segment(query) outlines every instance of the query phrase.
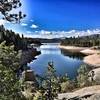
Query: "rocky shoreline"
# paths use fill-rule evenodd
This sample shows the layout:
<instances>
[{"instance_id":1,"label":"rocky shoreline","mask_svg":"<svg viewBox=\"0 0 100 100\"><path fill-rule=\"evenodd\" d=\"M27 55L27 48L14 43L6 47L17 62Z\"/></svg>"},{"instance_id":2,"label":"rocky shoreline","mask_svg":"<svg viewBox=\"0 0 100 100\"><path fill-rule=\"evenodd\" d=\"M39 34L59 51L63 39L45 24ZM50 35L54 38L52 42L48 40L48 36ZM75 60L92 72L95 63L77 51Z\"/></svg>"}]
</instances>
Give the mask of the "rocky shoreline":
<instances>
[{"instance_id":1,"label":"rocky shoreline","mask_svg":"<svg viewBox=\"0 0 100 100\"><path fill-rule=\"evenodd\" d=\"M70 93L66 93L58 94L58 99L56 100L100 100L100 85L96 85L94 86L86 87L75 91Z\"/></svg>"},{"instance_id":2,"label":"rocky shoreline","mask_svg":"<svg viewBox=\"0 0 100 100\"><path fill-rule=\"evenodd\" d=\"M91 48L87 48L86 46L86 48L82 47L68 46L58 46L62 49L64 49L68 51L74 52L77 53L75 52L81 53L86 55L83 60L86 64L93 66L93 70L91 71L94 71L95 75L94 74L94 79L96 83L100 84L100 50L96 50ZM86 87L75 91L70 93L66 93L58 94L58 99L56 100L100 100L100 85L93 85L95 86Z\"/></svg>"},{"instance_id":3,"label":"rocky shoreline","mask_svg":"<svg viewBox=\"0 0 100 100\"><path fill-rule=\"evenodd\" d=\"M97 98L100 98L100 85L94 85L96 86L85 87L74 91L69 93L66 93L58 94L58 99L55 100L100 100L100 99ZM23 52L23 57L24 61L23 59L23 64L27 62L29 62L35 59L33 58L38 54L40 53L38 52L34 49L30 49L30 50ZM87 56L84 58L84 63L86 59L86 64L88 60L89 61L91 62L94 63L94 60L97 65L97 61L100 60L99 57L100 59L100 54L99 56L96 52L96 54ZM77 47L73 47L69 46L71 47L67 47L67 51L68 50L70 51L71 49L74 53L75 50L75 54L77 52L82 52L80 51L85 50L88 48ZM100 73L100 68L96 68L98 69L93 69L93 70L95 73L94 79L100 84L100 77L99 79ZM95 66L93 64L91 65ZM24 95L26 95L25 92ZM95 60L96 59L98 60Z\"/></svg>"},{"instance_id":4,"label":"rocky shoreline","mask_svg":"<svg viewBox=\"0 0 100 100\"><path fill-rule=\"evenodd\" d=\"M21 62L20 61L21 65L21 66L28 65L26 64L32 62L30 61L37 59L35 57L41 53L41 52L36 50L35 48L32 48L25 51L22 51Z\"/></svg>"},{"instance_id":5,"label":"rocky shoreline","mask_svg":"<svg viewBox=\"0 0 100 100\"><path fill-rule=\"evenodd\" d=\"M88 64L96 67L100 67L100 56L99 52L100 54L100 50L93 49L88 47L83 47L69 46L64 46L60 45L59 48L64 49L71 52L76 53L81 53L87 56L85 57L84 57L83 61Z\"/></svg>"}]
</instances>

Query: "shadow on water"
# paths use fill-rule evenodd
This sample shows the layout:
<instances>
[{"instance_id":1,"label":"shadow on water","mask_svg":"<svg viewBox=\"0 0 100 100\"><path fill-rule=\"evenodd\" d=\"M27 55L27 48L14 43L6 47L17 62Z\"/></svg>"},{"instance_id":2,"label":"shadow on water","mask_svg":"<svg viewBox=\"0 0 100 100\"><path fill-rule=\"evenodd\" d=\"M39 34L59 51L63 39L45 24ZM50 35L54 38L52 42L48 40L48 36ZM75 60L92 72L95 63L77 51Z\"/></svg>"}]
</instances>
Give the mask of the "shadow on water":
<instances>
[{"instance_id":1,"label":"shadow on water","mask_svg":"<svg viewBox=\"0 0 100 100\"><path fill-rule=\"evenodd\" d=\"M66 56L70 56L69 57L74 59L83 60L83 58L87 55L85 55L81 53L75 52L71 52L67 50L61 49L61 53Z\"/></svg>"}]
</instances>

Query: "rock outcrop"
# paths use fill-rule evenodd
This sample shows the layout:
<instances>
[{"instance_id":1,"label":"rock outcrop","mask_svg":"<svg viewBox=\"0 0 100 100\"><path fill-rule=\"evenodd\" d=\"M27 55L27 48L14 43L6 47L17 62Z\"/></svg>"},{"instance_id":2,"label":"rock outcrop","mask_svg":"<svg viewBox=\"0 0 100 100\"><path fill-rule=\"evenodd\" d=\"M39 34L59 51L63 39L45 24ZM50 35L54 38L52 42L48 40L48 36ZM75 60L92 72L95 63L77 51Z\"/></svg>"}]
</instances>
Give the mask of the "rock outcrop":
<instances>
[{"instance_id":1,"label":"rock outcrop","mask_svg":"<svg viewBox=\"0 0 100 100\"><path fill-rule=\"evenodd\" d=\"M40 52L33 48L34 49L30 49L26 51L24 51L22 52L21 63L21 65L24 65L31 62L31 61L35 59L35 55L36 56L40 54Z\"/></svg>"},{"instance_id":2,"label":"rock outcrop","mask_svg":"<svg viewBox=\"0 0 100 100\"><path fill-rule=\"evenodd\" d=\"M75 91L71 93L63 93L58 95L58 100L100 100L100 85L95 85L97 86L86 87L79 90Z\"/></svg>"},{"instance_id":3,"label":"rock outcrop","mask_svg":"<svg viewBox=\"0 0 100 100\"><path fill-rule=\"evenodd\" d=\"M35 77L34 72L31 70L25 70L27 71L23 71L22 74L22 79L25 81L35 81L36 80Z\"/></svg>"},{"instance_id":4,"label":"rock outcrop","mask_svg":"<svg viewBox=\"0 0 100 100\"><path fill-rule=\"evenodd\" d=\"M27 71L23 71L22 74L22 78L21 78L23 85L22 83L22 87L23 91L22 92L25 97L29 100L31 100L28 98L32 97L33 99L34 93L35 93L38 86L38 83L35 76L34 72L31 70L25 70Z\"/></svg>"},{"instance_id":5,"label":"rock outcrop","mask_svg":"<svg viewBox=\"0 0 100 100\"><path fill-rule=\"evenodd\" d=\"M83 61L88 64L92 66L94 66L94 69L96 67L100 67L100 54L95 54L87 56L86 56Z\"/></svg>"},{"instance_id":6,"label":"rock outcrop","mask_svg":"<svg viewBox=\"0 0 100 100\"><path fill-rule=\"evenodd\" d=\"M95 84L100 84L100 68L95 68L97 69L93 69L94 73L94 81L97 83Z\"/></svg>"}]
</instances>

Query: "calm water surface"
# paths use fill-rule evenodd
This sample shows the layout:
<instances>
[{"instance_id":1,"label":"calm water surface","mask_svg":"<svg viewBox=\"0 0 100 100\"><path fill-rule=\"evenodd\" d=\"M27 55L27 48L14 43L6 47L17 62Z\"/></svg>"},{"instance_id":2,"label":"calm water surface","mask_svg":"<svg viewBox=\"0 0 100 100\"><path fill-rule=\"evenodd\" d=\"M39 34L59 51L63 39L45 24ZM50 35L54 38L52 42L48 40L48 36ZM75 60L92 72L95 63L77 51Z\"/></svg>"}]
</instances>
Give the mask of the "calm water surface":
<instances>
[{"instance_id":1,"label":"calm water surface","mask_svg":"<svg viewBox=\"0 0 100 100\"><path fill-rule=\"evenodd\" d=\"M75 78L77 74L77 69L81 66L79 65L83 64L83 60L82 62L83 56L80 54L74 54L69 52L65 50L61 50L59 47L59 43L45 43L41 46L39 46L41 47L37 49L40 49L41 53L38 57L37 55L37 59L33 61L29 64L27 65L29 66L34 70L36 74L43 75L44 75L45 71L46 72L48 64L48 62L52 61L54 62L54 66L56 70L56 74L59 75L65 75L67 72L67 75L71 78Z\"/></svg>"}]
</instances>

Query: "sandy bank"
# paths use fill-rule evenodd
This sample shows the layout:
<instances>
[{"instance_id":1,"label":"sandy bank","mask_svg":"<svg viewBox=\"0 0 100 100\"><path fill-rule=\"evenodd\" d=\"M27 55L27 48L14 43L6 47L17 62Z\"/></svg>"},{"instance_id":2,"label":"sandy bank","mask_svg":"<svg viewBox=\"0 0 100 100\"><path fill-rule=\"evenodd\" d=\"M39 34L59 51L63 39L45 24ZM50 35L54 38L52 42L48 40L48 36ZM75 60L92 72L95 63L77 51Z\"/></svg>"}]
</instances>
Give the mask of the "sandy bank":
<instances>
[{"instance_id":1,"label":"sandy bank","mask_svg":"<svg viewBox=\"0 0 100 100\"><path fill-rule=\"evenodd\" d=\"M59 47L62 49L69 50L67 51L74 52L79 52L83 50L87 49L87 47L82 47L70 46L64 46L60 45Z\"/></svg>"},{"instance_id":2,"label":"sandy bank","mask_svg":"<svg viewBox=\"0 0 100 100\"><path fill-rule=\"evenodd\" d=\"M80 52L86 55L91 55L95 54L100 53L100 50L91 49L90 47L90 49L86 49L81 51Z\"/></svg>"},{"instance_id":3,"label":"sandy bank","mask_svg":"<svg viewBox=\"0 0 100 100\"><path fill-rule=\"evenodd\" d=\"M84 60L82 60L86 63L95 67L100 67L100 54L92 54L94 55L91 55L84 57Z\"/></svg>"},{"instance_id":4,"label":"sandy bank","mask_svg":"<svg viewBox=\"0 0 100 100\"><path fill-rule=\"evenodd\" d=\"M64 49L71 52L80 53L87 55L88 55L90 56L86 56L83 61L88 64L95 67L100 67L100 53L99 55L100 51L100 50L96 50L92 48L84 47L68 46L64 46L60 45L59 47L62 49Z\"/></svg>"}]
</instances>

